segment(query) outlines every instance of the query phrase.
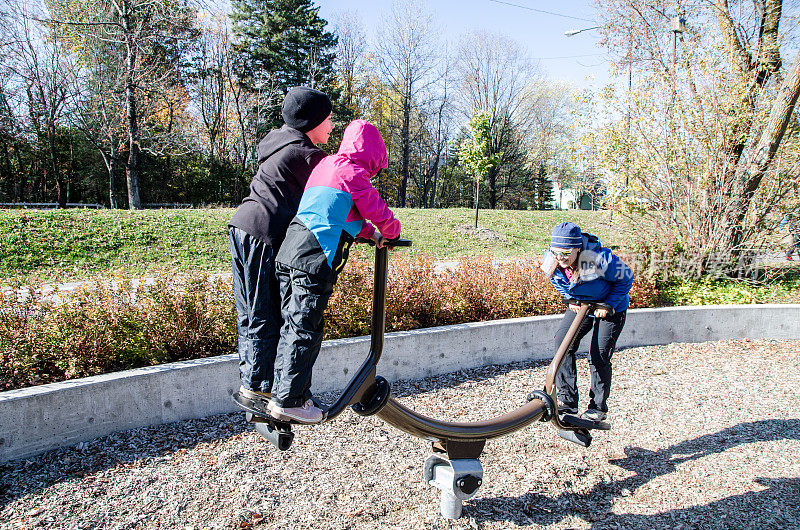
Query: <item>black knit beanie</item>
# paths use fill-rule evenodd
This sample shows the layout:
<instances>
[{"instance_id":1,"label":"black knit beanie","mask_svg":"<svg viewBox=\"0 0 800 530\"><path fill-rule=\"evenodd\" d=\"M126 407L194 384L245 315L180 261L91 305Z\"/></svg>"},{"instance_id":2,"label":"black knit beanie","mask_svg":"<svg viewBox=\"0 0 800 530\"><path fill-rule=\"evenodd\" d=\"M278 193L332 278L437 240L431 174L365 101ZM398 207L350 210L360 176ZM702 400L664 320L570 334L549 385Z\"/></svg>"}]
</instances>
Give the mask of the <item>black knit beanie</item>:
<instances>
[{"instance_id":1,"label":"black knit beanie","mask_svg":"<svg viewBox=\"0 0 800 530\"><path fill-rule=\"evenodd\" d=\"M325 93L311 88L301 86L291 88L285 98L282 107L282 117L287 125L304 133L310 131L322 123L332 111L332 104L330 99Z\"/></svg>"}]
</instances>

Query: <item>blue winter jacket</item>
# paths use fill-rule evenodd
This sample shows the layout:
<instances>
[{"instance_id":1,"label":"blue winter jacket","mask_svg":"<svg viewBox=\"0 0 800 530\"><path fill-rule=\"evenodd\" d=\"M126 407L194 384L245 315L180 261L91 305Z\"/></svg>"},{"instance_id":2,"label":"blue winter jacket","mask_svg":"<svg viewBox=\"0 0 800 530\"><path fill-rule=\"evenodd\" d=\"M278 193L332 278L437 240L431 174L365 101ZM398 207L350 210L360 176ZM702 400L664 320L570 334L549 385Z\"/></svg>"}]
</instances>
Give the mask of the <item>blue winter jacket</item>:
<instances>
[{"instance_id":1,"label":"blue winter jacket","mask_svg":"<svg viewBox=\"0 0 800 530\"><path fill-rule=\"evenodd\" d=\"M630 268L608 249L601 246L598 238L591 234L583 233L583 246L578 258L577 270L570 281L561 267L557 267L550 280L556 290L566 298L576 299L582 301L603 302L614 308L615 312L620 312L626 310L630 304L629 293L634 275Z\"/></svg>"}]
</instances>

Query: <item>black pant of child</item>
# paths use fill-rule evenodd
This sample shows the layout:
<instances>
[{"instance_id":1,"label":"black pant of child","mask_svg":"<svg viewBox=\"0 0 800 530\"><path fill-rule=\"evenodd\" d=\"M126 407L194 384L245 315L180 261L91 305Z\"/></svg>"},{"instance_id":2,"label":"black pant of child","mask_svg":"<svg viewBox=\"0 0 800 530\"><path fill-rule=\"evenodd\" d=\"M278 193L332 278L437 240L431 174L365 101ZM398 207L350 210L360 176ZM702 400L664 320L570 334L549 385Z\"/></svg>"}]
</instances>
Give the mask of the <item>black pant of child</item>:
<instances>
[{"instance_id":1,"label":"black pant of child","mask_svg":"<svg viewBox=\"0 0 800 530\"><path fill-rule=\"evenodd\" d=\"M281 291L281 312L284 322L280 335L275 363L275 383L271 399L281 407L288 408L300 407L311 397L310 388L312 380L312 370L319 353L323 336L324 314L333 291L334 284L314 275L277 263L276 271Z\"/></svg>"},{"instance_id":2,"label":"black pant of child","mask_svg":"<svg viewBox=\"0 0 800 530\"><path fill-rule=\"evenodd\" d=\"M589 408L606 412L612 377L611 359L618 338L625 324L626 311L622 311L606 319L588 316L581 325L556 377L556 384L559 398L568 408L577 408L578 402L576 359L575 353L578 349L580 341L589 331L593 331L590 348L589 361L591 380ZM555 337L556 349L560 346L577 314L567 308Z\"/></svg>"},{"instance_id":3,"label":"black pant of child","mask_svg":"<svg viewBox=\"0 0 800 530\"><path fill-rule=\"evenodd\" d=\"M800 258L800 236L795 235L791 235L792 243L787 247L786 252L786 257L790 259L795 251L798 255L798 258Z\"/></svg>"},{"instance_id":4,"label":"black pant of child","mask_svg":"<svg viewBox=\"0 0 800 530\"><path fill-rule=\"evenodd\" d=\"M271 245L255 238L238 228L230 227L230 235L234 296L237 315L239 365L241 383L246 389L269 393L273 384L274 364L280 331L283 323L280 313L280 292L275 272L275 252Z\"/></svg>"}]
</instances>

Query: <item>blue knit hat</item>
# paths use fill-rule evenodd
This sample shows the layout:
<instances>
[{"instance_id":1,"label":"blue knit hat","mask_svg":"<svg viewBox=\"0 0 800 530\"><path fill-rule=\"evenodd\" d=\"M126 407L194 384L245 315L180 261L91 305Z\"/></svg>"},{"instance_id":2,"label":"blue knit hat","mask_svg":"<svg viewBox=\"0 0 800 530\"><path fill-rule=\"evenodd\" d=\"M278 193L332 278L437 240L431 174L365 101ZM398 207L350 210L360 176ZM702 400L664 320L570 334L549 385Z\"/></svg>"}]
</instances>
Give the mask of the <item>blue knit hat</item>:
<instances>
[{"instance_id":1,"label":"blue knit hat","mask_svg":"<svg viewBox=\"0 0 800 530\"><path fill-rule=\"evenodd\" d=\"M583 244L582 234L580 228L572 222L562 222L554 227L551 239L551 246L559 248L582 248Z\"/></svg>"}]
</instances>

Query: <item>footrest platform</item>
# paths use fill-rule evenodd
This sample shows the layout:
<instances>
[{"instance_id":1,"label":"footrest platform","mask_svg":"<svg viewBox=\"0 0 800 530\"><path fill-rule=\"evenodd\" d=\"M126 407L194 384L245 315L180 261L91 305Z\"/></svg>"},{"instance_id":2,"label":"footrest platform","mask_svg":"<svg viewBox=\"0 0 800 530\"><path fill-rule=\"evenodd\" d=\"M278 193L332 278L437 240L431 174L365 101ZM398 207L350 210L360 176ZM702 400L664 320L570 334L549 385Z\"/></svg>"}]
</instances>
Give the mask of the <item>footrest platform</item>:
<instances>
[{"instance_id":1,"label":"footrest platform","mask_svg":"<svg viewBox=\"0 0 800 530\"><path fill-rule=\"evenodd\" d=\"M601 421L597 422L585 419L573 414L564 414L559 416L559 419L563 424L571 426L578 427L589 430L610 430L611 426L609 422Z\"/></svg>"}]
</instances>

